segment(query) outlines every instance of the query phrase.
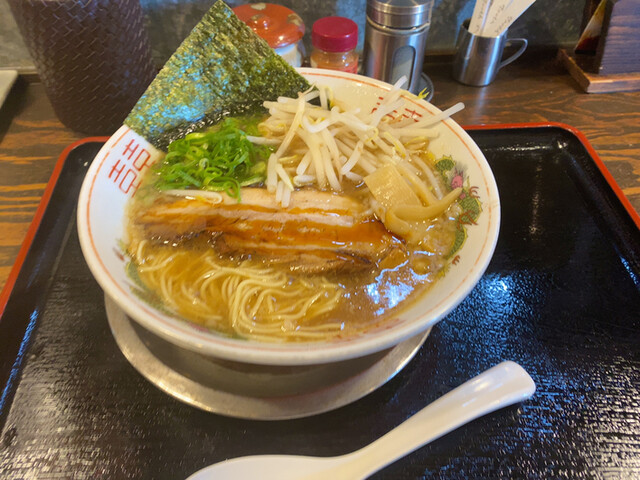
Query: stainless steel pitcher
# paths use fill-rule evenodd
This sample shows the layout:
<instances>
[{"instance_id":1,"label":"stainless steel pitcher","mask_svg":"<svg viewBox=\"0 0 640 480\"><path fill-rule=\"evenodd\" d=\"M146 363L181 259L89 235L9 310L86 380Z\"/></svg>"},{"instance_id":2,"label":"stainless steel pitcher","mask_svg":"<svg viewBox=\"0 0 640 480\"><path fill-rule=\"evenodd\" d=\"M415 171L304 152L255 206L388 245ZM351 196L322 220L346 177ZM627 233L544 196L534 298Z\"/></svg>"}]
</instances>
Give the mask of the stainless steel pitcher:
<instances>
[{"instance_id":1,"label":"stainless steel pitcher","mask_svg":"<svg viewBox=\"0 0 640 480\"><path fill-rule=\"evenodd\" d=\"M528 41L524 38L507 38L507 29L501 35L488 37L471 34L468 29L470 21L466 19L460 30L456 47L456 52L453 62L452 74L454 79L464 84L474 86L486 86L494 80L498 71L518 58L527 49ZM519 46L518 50L507 58L503 59L504 46Z\"/></svg>"}]
</instances>

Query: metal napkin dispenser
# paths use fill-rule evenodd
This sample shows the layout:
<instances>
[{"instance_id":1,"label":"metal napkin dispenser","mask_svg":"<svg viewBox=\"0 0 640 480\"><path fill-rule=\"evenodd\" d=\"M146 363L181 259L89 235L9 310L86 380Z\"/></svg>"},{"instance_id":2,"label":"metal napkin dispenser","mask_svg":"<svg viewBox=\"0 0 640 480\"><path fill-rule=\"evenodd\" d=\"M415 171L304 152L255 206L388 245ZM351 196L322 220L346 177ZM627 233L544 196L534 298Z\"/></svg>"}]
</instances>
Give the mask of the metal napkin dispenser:
<instances>
[{"instance_id":1,"label":"metal napkin dispenser","mask_svg":"<svg viewBox=\"0 0 640 480\"><path fill-rule=\"evenodd\" d=\"M370 77L385 81L393 84L404 75L409 79L404 88L417 95L422 70L426 40L429 30L433 0L367 0L366 12L367 16L363 57L364 74Z\"/></svg>"}]
</instances>

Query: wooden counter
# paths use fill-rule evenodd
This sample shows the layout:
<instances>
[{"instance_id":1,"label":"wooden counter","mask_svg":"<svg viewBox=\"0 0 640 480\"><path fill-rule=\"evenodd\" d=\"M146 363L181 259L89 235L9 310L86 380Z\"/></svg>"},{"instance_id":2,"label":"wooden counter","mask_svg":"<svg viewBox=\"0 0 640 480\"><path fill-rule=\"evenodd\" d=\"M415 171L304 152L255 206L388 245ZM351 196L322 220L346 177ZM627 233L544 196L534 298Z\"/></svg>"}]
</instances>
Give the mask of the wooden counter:
<instances>
[{"instance_id":1,"label":"wooden counter","mask_svg":"<svg viewBox=\"0 0 640 480\"><path fill-rule=\"evenodd\" d=\"M568 124L582 131L595 149L635 209L640 213L640 92L589 95L581 92L575 82L554 60L552 52L542 58L538 55L526 56L502 70L493 84L482 88L468 87L452 81L448 64L430 63L424 67L435 86L434 104L443 109L461 100L467 107L454 117L461 125L518 123L525 122L559 122ZM87 136L67 129L57 119L41 85L21 78L11 92L0 113L0 287L4 286L56 161L66 146Z\"/></svg>"}]
</instances>

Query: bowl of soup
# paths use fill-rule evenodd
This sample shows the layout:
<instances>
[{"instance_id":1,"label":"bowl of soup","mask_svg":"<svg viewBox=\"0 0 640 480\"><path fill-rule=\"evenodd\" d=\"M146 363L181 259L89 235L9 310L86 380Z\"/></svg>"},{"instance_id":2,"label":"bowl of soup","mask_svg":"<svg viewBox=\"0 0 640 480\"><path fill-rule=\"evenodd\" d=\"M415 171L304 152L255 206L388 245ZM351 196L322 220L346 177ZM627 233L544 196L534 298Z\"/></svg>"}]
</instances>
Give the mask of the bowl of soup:
<instances>
[{"instance_id":1,"label":"bowl of soup","mask_svg":"<svg viewBox=\"0 0 640 480\"><path fill-rule=\"evenodd\" d=\"M158 150L125 125L105 143L89 168L78 201L78 229L82 250L91 271L106 294L137 324L178 347L220 359L262 365L308 365L342 361L378 353L431 328L466 297L485 271L496 245L500 220L499 196L491 169L479 148L457 123L428 102L396 86L354 74L307 68L298 70L315 88L296 97L264 102L264 112L226 119L205 131L194 131L168 145L167 152Z\"/></svg>"}]
</instances>

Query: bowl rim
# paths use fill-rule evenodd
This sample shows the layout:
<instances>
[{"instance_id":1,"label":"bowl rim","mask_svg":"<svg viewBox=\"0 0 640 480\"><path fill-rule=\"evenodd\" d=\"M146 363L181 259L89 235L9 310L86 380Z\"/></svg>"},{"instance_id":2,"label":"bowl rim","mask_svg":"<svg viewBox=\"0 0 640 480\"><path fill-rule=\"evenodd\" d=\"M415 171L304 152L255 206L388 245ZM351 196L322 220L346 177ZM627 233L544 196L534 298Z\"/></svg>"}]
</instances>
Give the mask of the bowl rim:
<instances>
[{"instance_id":1,"label":"bowl rim","mask_svg":"<svg viewBox=\"0 0 640 480\"><path fill-rule=\"evenodd\" d=\"M93 275L103 290L137 323L178 346L207 355L245 363L268 365L308 365L342 361L378 352L389 348L432 327L464 300L483 275L492 257L497 242L500 223L500 201L496 182L488 162L479 148L461 126L449 118L441 123L460 139L483 174L488 197L482 207L491 210L484 242L472 268L468 270L457 286L434 306L430 308L428 319L423 315L410 321L400 323L389 328L331 343L313 342L287 343L282 344L236 339L190 327L185 320L173 319L161 314L122 288L110 274L92 240L88 220L90 195L103 162L92 162L83 182L78 200L77 225L82 252ZM299 73L317 78L327 77L348 80L388 91L393 86L384 82L355 74L311 68L298 68ZM130 129L122 125L97 153L95 159L104 158L106 152L112 148L114 139L121 137ZM435 114L440 112L439 108L407 92L404 98Z\"/></svg>"}]
</instances>

